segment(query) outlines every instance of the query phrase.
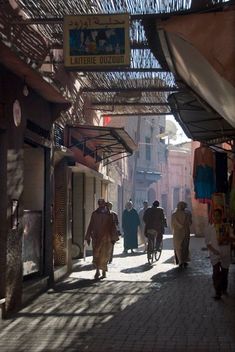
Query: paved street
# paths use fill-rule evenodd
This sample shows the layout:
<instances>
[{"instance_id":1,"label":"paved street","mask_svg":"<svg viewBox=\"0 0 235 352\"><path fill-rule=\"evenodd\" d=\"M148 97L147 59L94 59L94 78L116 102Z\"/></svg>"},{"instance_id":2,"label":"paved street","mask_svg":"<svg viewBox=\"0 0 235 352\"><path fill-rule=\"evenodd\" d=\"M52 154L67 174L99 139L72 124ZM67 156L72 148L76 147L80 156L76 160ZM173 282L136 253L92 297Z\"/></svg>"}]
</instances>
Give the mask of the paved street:
<instances>
[{"instance_id":1,"label":"paved street","mask_svg":"<svg viewBox=\"0 0 235 352\"><path fill-rule=\"evenodd\" d=\"M218 302L212 299L213 294L210 265L202 238L191 237L191 262L188 268L180 269L175 266L173 261L172 240L170 235L164 237L164 248L160 261L151 267L146 262L146 256L140 247L136 254L122 255L122 240L115 248L114 259L111 265L106 279L98 282L93 281L94 272L90 256L76 263L73 273L66 279L56 285L54 289L42 295L21 311L14 318L0 322L0 352L14 351L21 352L25 351L36 352L42 351L95 352L165 352L169 351L188 352L198 351L209 352L228 352L235 351L235 264L231 266L230 275L229 296Z\"/></svg>"}]
</instances>

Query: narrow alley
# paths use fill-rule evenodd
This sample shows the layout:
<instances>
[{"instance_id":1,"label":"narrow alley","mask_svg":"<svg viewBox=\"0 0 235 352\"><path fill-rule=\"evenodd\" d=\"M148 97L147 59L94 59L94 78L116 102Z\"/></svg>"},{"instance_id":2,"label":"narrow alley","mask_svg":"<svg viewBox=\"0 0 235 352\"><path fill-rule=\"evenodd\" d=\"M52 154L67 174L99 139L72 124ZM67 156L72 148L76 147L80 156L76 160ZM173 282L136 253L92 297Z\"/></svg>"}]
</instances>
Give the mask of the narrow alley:
<instances>
[{"instance_id":1,"label":"narrow alley","mask_svg":"<svg viewBox=\"0 0 235 352\"><path fill-rule=\"evenodd\" d=\"M235 26L235 0L39 0L0 0L0 296L0 352L235 352L235 64L234 30ZM163 235L163 249L159 260L150 265L151 248L161 248ZM149 258L139 243L144 243L148 240ZM191 233L190 256L187 251ZM232 253L232 264L230 269L230 249ZM113 261L106 267L113 253Z\"/></svg>"},{"instance_id":2,"label":"narrow alley","mask_svg":"<svg viewBox=\"0 0 235 352\"><path fill-rule=\"evenodd\" d=\"M87 256L86 260L82 259L75 263L73 273L11 318L0 322L0 352L16 351L21 352L57 351L76 352L157 352L166 351L192 352L196 351L207 352L230 352L235 351L235 264L231 265L229 281L229 296L225 297L219 302L212 300L213 293L210 264L204 242L204 238L191 237L191 264L186 268L180 269L174 265L171 235L165 235L163 252L159 261L152 266L148 264L142 247L134 254L123 255L123 245L122 240L116 245L113 262L109 267L107 278L98 282L93 280L92 256Z\"/></svg>"}]
</instances>

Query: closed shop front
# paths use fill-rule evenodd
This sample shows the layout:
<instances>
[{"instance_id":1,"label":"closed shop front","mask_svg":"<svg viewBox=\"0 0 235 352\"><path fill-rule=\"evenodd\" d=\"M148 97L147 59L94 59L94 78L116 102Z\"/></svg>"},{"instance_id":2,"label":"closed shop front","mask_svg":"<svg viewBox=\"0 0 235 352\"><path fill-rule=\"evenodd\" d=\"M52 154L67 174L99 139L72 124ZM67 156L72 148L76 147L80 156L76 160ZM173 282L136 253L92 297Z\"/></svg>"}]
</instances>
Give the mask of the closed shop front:
<instances>
[{"instance_id":1,"label":"closed shop front","mask_svg":"<svg viewBox=\"0 0 235 352\"><path fill-rule=\"evenodd\" d=\"M84 253L84 239L87 228L89 224L90 218L93 211L97 208L97 204L98 200L102 195L102 174L99 173L82 165L78 165L72 168L73 172L72 180L72 200L73 215L72 238L72 251L73 259L81 257Z\"/></svg>"},{"instance_id":2,"label":"closed shop front","mask_svg":"<svg viewBox=\"0 0 235 352\"><path fill-rule=\"evenodd\" d=\"M85 205L84 201L85 195L84 191L85 179L85 173L79 173L73 172L73 183L72 181L73 186L72 190L73 208L72 206L73 212L73 218L72 241L72 255L73 259L76 259L83 255L84 231L85 233Z\"/></svg>"},{"instance_id":3,"label":"closed shop front","mask_svg":"<svg viewBox=\"0 0 235 352\"><path fill-rule=\"evenodd\" d=\"M51 197L52 183L50 130L54 121L61 110L68 107L66 100L50 85L22 61L8 48L1 43L0 58L0 91L1 97L0 120L0 156L1 166L0 173L1 177L0 184L1 197L0 220L1 224L0 235L0 255L1 261L0 298L6 298L4 314L18 310L23 303L30 299L43 289L47 288L48 283L53 280ZM36 277L38 284L37 288L33 285ZM27 83L27 95L23 92ZM23 76L26 71L28 76Z\"/></svg>"},{"instance_id":4,"label":"closed shop front","mask_svg":"<svg viewBox=\"0 0 235 352\"><path fill-rule=\"evenodd\" d=\"M55 164L55 182L54 235L58 241L57 246L54 242L54 254L55 264L62 265L66 263L65 257L62 255L68 256L67 261L71 261L67 251L66 242L70 236L69 223L71 224L71 259L81 258L84 254L84 239L89 223L92 212L97 208L98 199L101 198L108 200L108 183L111 181L107 174L107 166L111 161L107 158L107 154L111 156L121 154L125 156L131 153L136 146L128 134L122 128L118 130L100 126L68 125L60 133L60 140L56 143L57 151L56 161L63 152L65 160ZM69 164L65 159L65 155L69 155L73 162ZM62 257L58 256L59 250L60 246ZM57 131L61 130L59 126L55 126ZM68 170L72 173L68 178ZM69 184L71 188L71 194L68 188ZM72 214L70 220L70 213Z\"/></svg>"},{"instance_id":5,"label":"closed shop front","mask_svg":"<svg viewBox=\"0 0 235 352\"><path fill-rule=\"evenodd\" d=\"M24 182L22 202L24 206L23 213L23 230L22 249L23 271L23 277L33 274L43 274L44 270L44 248L45 244L43 227L44 229L45 189L45 162L44 149L38 146L37 148L33 147L26 143L24 144Z\"/></svg>"}]
</instances>

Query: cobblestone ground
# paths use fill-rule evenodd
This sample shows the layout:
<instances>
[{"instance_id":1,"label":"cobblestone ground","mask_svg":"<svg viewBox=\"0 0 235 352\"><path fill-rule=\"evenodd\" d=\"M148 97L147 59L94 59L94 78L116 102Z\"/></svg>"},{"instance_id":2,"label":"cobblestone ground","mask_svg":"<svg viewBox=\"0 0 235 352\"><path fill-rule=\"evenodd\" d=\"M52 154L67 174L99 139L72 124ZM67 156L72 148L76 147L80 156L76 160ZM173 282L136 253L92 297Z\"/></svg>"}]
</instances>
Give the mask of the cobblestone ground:
<instances>
[{"instance_id":1,"label":"cobblestone ground","mask_svg":"<svg viewBox=\"0 0 235 352\"><path fill-rule=\"evenodd\" d=\"M91 257L76 263L73 273L68 278L56 285L54 289L42 295L12 318L0 323L0 352L14 351L21 352L25 351L36 352L42 351L95 352L165 352L169 351L188 352L200 351L207 352L228 352L235 351L235 265L233 264L230 271L229 296L218 302L212 299L213 293L211 277L211 269L203 239L191 237L191 262L187 269L180 269L175 266L173 261L172 240L170 235L164 237L164 248L160 261L151 266L146 263L146 256L140 248L135 254L122 255L122 241L116 245L113 262L110 266L107 278L96 283L93 279L94 272L91 262Z\"/></svg>"}]
</instances>

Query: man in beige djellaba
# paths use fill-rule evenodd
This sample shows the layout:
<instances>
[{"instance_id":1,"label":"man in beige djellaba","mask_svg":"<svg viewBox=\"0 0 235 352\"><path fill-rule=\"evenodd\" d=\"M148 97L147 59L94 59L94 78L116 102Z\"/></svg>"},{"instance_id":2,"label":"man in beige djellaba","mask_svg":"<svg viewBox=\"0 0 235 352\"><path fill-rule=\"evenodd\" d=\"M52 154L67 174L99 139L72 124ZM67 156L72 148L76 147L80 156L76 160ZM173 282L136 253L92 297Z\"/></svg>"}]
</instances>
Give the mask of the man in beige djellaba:
<instances>
[{"instance_id":1,"label":"man in beige djellaba","mask_svg":"<svg viewBox=\"0 0 235 352\"><path fill-rule=\"evenodd\" d=\"M106 277L106 273L108 270L107 265L110 258L111 253L113 244L118 240L118 238L115 225L113 221L113 217L106 205L105 199L98 199L98 208L92 213L89 225L86 234L85 239L89 245L92 240L93 258L93 263L96 269L95 278L96 280L101 279ZM102 272L102 276L100 276L100 269Z\"/></svg>"},{"instance_id":2,"label":"man in beige djellaba","mask_svg":"<svg viewBox=\"0 0 235 352\"><path fill-rule=\"evenodd\" d=\"M192 223L192 216L190 211L186 209L187 207L187 203L180 201L177 205L176 209L173 213L171 219L171 224L173 235L173 242L175 254L175 258L176 264L179 264L179 267L184 268L182 267L187 267L189 259L189 253L190 231L190 227Z\"/></svg>"}]
</instances>

